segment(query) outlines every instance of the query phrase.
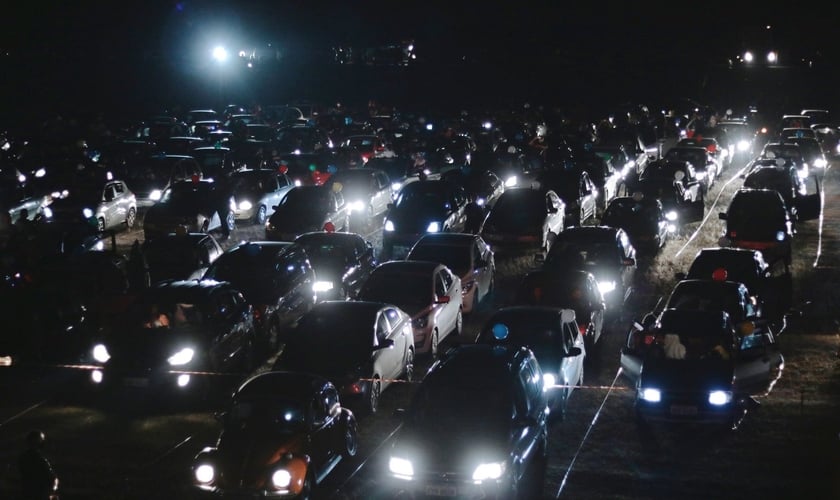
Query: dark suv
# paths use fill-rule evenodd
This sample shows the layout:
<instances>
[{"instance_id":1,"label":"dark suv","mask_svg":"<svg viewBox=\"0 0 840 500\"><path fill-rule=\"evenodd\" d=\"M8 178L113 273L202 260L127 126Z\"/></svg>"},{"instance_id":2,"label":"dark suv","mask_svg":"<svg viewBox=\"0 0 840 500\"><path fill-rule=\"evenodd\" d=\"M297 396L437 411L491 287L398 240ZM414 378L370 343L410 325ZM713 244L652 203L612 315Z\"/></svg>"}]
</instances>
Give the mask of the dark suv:
<instances>
[{"instance_id":1,"label":"dark suv","mask_svg":"<svg viewBox=\"0 0 840 500\"><path fill-rule=\"evenodd\" d=\"M500 345L476 344L460 346L449 351L432 366L415 393L408 409L399 411L404 420L389 453L389 470L395 490L419 495L473 497L509 499L518 498L537 498L541 496L547 460L548 411L542 371L532 351L526 348Z\"/></svg>"}]
</instances>

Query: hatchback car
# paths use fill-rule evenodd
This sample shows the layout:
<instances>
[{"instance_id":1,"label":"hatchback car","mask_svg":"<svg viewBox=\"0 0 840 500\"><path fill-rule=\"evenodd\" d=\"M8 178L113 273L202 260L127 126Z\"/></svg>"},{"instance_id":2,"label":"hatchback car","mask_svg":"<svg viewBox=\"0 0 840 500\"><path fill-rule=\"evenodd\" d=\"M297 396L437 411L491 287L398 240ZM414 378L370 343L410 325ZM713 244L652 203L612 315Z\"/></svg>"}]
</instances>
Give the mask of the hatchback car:
<instances>
[{"instance_id":1,"label":"hatchback car","mask_svg":"<svg viewBox=\"0 0 840 500\"><path fill-rule=\"evenodd\" d=\"M665 160L682 161L687 161L691 163L697 176L701 183L704 196L711 189L720 173L718 162L714 158L704 146L674 146L667 151L663 157Z\"/></svg>"},{"instance_id":2,"label":"hatchback car","mask_svg":"<svg viewBox=\"0 0 840 500\"><path fill-rule=\"evenodd\" d=\"M789 164L777 165L774 160L758 160L752 167L750 173L744 178L743 187L759 189L772 189L778 191L791 211L795 221L804 221L816 219L820 215L821 203L821 196L819 192L809 193L804 180L799 176L795 167Z\"/></svg>"},{"instance_id":3,"label":"hatchback car","mask_svg":"<svg viewBox=\"0 0 840 500\"><path fill-rule=\"evenodd\" d=\"M583 336L575 319L575 310L541 306L510 306L499 309L485 322L475 342L493 345L523 346L533 351L543 372L543 380L552 414L564 418L569 397L577 386L583 386L585 349Z\"/></svg>"},{"instance_id":4,"label":"hatchback car","mask_svg":"<svg viewBox=\"0 0 840 500\"><path fill-rule=\"evenodd\" d=\"M322 232L310 232L299 236L293 241L304 249L316 274L319 299L351 299L357 296L361 287L378 263L371 243L356 233Z\"/></svg>"},{"instance_id":5,"label":"hatchback car","mask_svg":"<svg viewBox=\"0 0 840 500\"><path fill-rule=\"evenodd\" d=\"M120 180L103 180L98 181L78 182L67 189L67 195L54 200L42 210L43 216L57 220L68 217L73 219L80 218L94 221L100 231L119 228L133 229L137 219L137 201L135 196L124 182Z\"/></svg>"},{"instance_id":6,"label":"hatchback car","mask_svg":"<svg viewBox=\"0 0 840 500\"><path fill-rule=\"evenodd\" d=\"M266 239L276 241L293 241L302 234L315 231L321 231L330 226L335 230L345 232L350 230L350 225L349 209L342 194L324 186L296 186L288 192L278 205L274 206L275 211L265 224Z\"/></svg>"},{"instance_id":7,"label":"hatchback car","mask_svg":"<svg viewBox=\"0 0 840 500\"><path fill-rule=\"evenodd\" d=\"M548 411L543 372L533 352L523 347L478 344L464 345L450 351L431 367L414 394L408 408L400 412L402 423L388 452L388 470L394 490L412 495L471 498L475 497L505 499L541 497L547 461Z\"/></svg>"},{"instance_id":8,"label":"hatchback car","mask_svg":"<svg viewBox=\"0 0 840 500\"><path fill-rule=\"evenodd\" d=\"M203 177L203 172L199 164L192 156L184 155L165 155L153 155L124 167L124 171L120 172L118 176L126 182L130 190L135 194L138 207L143 208L150 207L162 198L163 193L173 182L188 180L196 176Z\"/></svg>"},{"instance_id":9,"label":"hatchback car","mask_svg":"<svg viewBox=\"0 0 840 500\"><path fill-rule=\"evenodd\" d=\"M318 304L302 317L295 329L291 332L286 345L273 365L275 370L303 371L317 374L328 379L336 386L344 401L350 403L358 413L365 414L375 413L379 406L381 394L396 381L413 379L415 351L410 317L397 306L380 302L358 301L326 301Z\"/></svg>"},{"instance_id":10,"label":"hatchback car","mask_svg":"<svg viewBox=\"0 0 840 500\"><path fill-rule=\"evenodd\" d=\"M188 232L201 232L206 233L219 229L225 224L230 231L235 227L235 219L233 210L235 206L235 199L225 191L221 191L218 185L210 180L196 180L176 181L165 189L160 199L153 206L149 207L143 219L144 238L148 240L171 233L176 232L179 226L185 227ZM231 209L224 215L220 213L219 206L221 197L228 197L227 203Z\"/></svg>"},{"instance_id":11,"label":"hatchback car","mask_svg":"<svg viewBox=\"0 0 840 500\"><path fill-rule=\"evenodd\" d=\"M264 225L266 221L274 212L274 207L278 205L289 191L294 187L292 181L285 175L273 170L243 170L231 174L230 181L233 186L233 194L236 204L234 215L237 220L248 221L258 225Z\"/></svg>"},{"instance_id":12,"label":"hatchback car","mask_svg":"<svg viewBox=\"0 0 840 500\"><path fill-rule=\"evenodd\" d=\"M388 210L388 204L392 202L394 193L391 180L384 170L363 167L342 169L333 174L327 182L327 186L337 185L348 204L348 208L351 213L351 217L361 223L361 227L368 228L383 214Z\"/></svg>"},{"instance_id":13,"label":"hatchback car","mask_svg":"<svg viewBox=\"0 0 840 500\"><path fill-rule=\"evenodd\" d=\"M760 250L769 263L781 258L789 266L792 261L792 240L794 236L794 221L789 209L781 195L776 190L764 189L740 188L732 197L726 212L719 213L719 219L726 221L724 233L719 242L720 246L728 246Z\"/></svg>"},{"instance_id":14,"label":"hatchback car","mask_svg":"<svg viewBox=\"0 0 840 500\"><path fill-rule=\"evenodd\" d=\"M496 265L493 251L481 236L467 233L432 233L422 236L408 253L406 260L420 260L438 262L442 263L460 277L462 286L462 311L466 314L476 311L482 301L490 295L495 285Z\"/></svg>"},{"instance_id":15,"label":"hatchback car","mask_svg":"<svg viewBox=\"0 0 840 500\"><path fill-rule=\"evenodd\" d=\"M417 354L426 353L437 356L441 342L449 335L459 336L463 327L462 298L462 286L460 278L442 263L429 261L386 261L375 268L356 299L360 300L393 303L411 316L415 349Z\"/></svg>"},{"instance_id":16,"label":"hatchback car","mask_svg":"<svg viewBox=\"0 0 840 500\"><path fill-rule=\"evenodd\" d=\"M507 188L487 215L479 233L486 242L491 245L496 255L520 256L548 252L559 234L563 232L566 226L566 205L557 193L551 190L535 189L524 187Z\"/></svg>"},{"instance_id":17,"label":"hatchback car","mask_svg":"<svg viewBox=\"0 0 840 500\"><path fill-rule=\"evenodd\" d=\"M252 377L235 390L225 411L216 415L223 427L214 445L203 448L192 461L192 481L197 490L222 497L308 498L341 460L355 456L359 447L357 423L353 413L343 406L335 386L324 378L305 373L269 371Z\"/></svg>"}]
</instances>

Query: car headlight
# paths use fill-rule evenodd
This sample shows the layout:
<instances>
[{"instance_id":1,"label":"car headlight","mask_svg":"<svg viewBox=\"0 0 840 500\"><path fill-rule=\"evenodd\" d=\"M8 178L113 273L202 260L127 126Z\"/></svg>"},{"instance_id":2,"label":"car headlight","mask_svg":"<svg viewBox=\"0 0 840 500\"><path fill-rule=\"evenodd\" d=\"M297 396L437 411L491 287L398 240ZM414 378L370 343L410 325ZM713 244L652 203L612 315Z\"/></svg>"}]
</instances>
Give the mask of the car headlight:
<instances>
[{"instance_id":1,"label":"car headlight","mask_svg":"<svg viewBox=\"0 0 840 500\"><path fill-rule=\"evenodd\" d=\"M160 200L162 194L161 190L156 189L150 192L149 198L154 201L156 201Z\"/></svg>"},{"instance_id":2,"label":"car headlight","mask_svg":"<svg viewBox=\"0 0 840 500\"><path fill-rule=\"evenodd\" d=\"M297 186L301 186L302 184L301 180L297 179L294 180L294 185Z\"/></svg>"},{"instance_id":3,"label":"car headlight","mask_svg":"<svg viewBox=\"0 0 840 500\"><path fill-rule=\"evenodd\" d=\"M505 187L514 187L517 185L518 181L517 176L512 176L508 178L507 178L504 183Z\"/></svg>"},{"instance_id":4,"label":"car headlight","mask_svg":"<svg viewBox=\"0 0 840 500\"><path fill-rule=\"evenodd\" d=\"M42 168L37 169L35 173L34 174L35 177L38 178L44 177L46 175L46 171L45 168L41 167Z\"/></svg>"},{"instance_id":5,"label":"car headlight","mask_svg":"<svg viewBox=\"0 0 840 500\"><path fill-rule=\"evenodd\" d=\"M239 209L242 210L246 210L244 211L250 210L253 206L251 202L246 200L239 203Z\"/></svg>"},{"instance_id":6,"label":"car headlight","mask_svg":"<svg viewBox=\"0 0 840 500\"><path fill-rule=\"evenodd\" d=\"M427 232L434 233L439 232L440 230L440 225L438 222L434 221L429 224L427 228Z\"/></svg>"},{"instance_id":7,"label":"car headlight","mask_svg":"<svg viewBox=\"0 0 840 500\"><path fill-rule=\"evenodd\" d=\"M544 389L549 389L555 386L556 384L556 378L554 374L548 373L544 373L543 376L543 381Z\"/></svg>"},{"instance_id":8,"label":"car headlight","mask_svg":"<svg viewBox=\"0 0 840 500\"><path fill-rule=\"evenodd\" d=\"M178 366L186 364L190 362L193 358L195 353L193 349L189 348L184 348L179 351L167 359L168 363L173 366Z\"/></svg>"},{"instance_id":9,"label":"car headlight","mask_svg":"<svg viewBox=\"0 0 840 500\"><path fill-rule=\"evenodd\" d=\"M804 167L797 170L798 177L801 179L806 179L809 175L807 163L802 166Z\"/></svg>"},{"instance_id":10,"label":"car headlight","mask_svg":"<svg viewBox=\"0 0 840 500\"><path fill-rule=\"evenodd\" d=\"M94 211L89 208L84 208L82 211L84 218L88 219L92 217L93 217L94 213L92 212Z\"/></svg>"},{"instance_id":11,"label":"car headlight","mask_svg":"<svg viewBox=\"0 0 840 500\"><path fill-rule=\"evenodd\" d=\"M616 289L616 285L615 281L603 281L598 283L598 289L602 294L606 294L615 290Z\"/></svg>"},{"instance_id":12,"label":"car headlight","mask_svg":"<svg viewBox=\"0 0 840 500\"><path fill-rule=\"evenodd\" d=\"M51 208L47 207L43 207L43 213L46 218L52 218L53 216L53 212Z\"/></svg>"},{"instance_id":13,"label":"car headlight","mask_svg":"<svg viewBox=\"0 0 840 500\"><path fill-rule=\"evenodd\" d=\"M678 216L677 212L672 210L665 213L665 219L672 222L677 220Z\"/></svg>"},{"instance_id":14,"label":"car headlight","mask_svg":"<svg viewBox=\"0 0 840 500\"><path fill-rule=\"evenodd\" d=\"M475 470L472 477L474 481L495 480L501 477L505 468L503 462L493 462L489 463L483 463L478 465Z\"/></svg>"},{"instance_id":15,"label":"car headlight","mask_svg":"<svg viewBox=\"0 0 840 500\"><path fill-rule=\"evenodd\" d=\"M272 483L275 488L287 488L290 486L292 477L290 472L285 469L279 469L274 472L271 477Z\"/></svg>"},{"instance_id":16,"label":"car headlight","mask_svg":"<svg viewBox=\"0 0 840 500\"><path fill-rule=\"evenodd\" d=\"M822 158L819 158L814 161L814 163L815 167L822 168L823 168L827 165L827 161L826 160Z\"/></svg>"},{"instance_id":17,"label":"car headlight","mask_svg":"<svg viewBox=\"0 0 840 500\"><path fill-rule=\"evenodd\" d=\"M487 203L486 202L485 198L481 197L480 197L476 199L476 204L479 206L483 206Z\"/></svg>"},{"instance_id":18,"label":"car headlight","mask_svg":"<svg viewBox=\"0 0 840 500\"><path fill-rule=\"evenodd\" d=\"M776 236L776 240L780 242L785 240L785 235L784 231L777 231Z\"/></svg>"},{"instance_id":19,"label":"car headlight","mask_svg":"<svg viewBox=\"0 0 840 500\"><path fill-rule=\"evenodd\" d=\"M392 456L389 460L389 471L396 476L411 479L414 473L412 462L406 459Z\"/></svg>"},{"instance_id":20,"label":"car headlight","mask_svg":"<svg viewBox=\"0 0 840 500\"><path fill-rule=\"evenodd\" d=\"M361 200L357 200L352 202L348 204L348 208L351 212L355 211L356 212L360 212L364 211L365 207L365 203Z\"/></svg>"},{"instance_id":21,"label":"car headlight","mask_svg":"<svg viewBox=\"0 0 840 500\"><path fill-rule=\"evenodd\" d=\"M195 468L194 474L196 481L203 484L208 484L212 482L215 478L215 470L213 466L209 464L201 464Z\"/></svg>"},{"instance_id":22,"label":"car headlight","mask_svg":"<svg viewBox=\"0 0 840 500\"><path fill-rule=\"evenodd\" d=\"M745 152L749 150L750 145L749 141L745 140L742 140L738 141L737 146L738 151L743 152Z\"/></svg>"},{"instance_id":23,"label":"car headlight","mask_svg":"<svg viewBox=\"0 0 840 500\"><path fill-rule=\"evenodd\" d=\"M640 395L642 400L653 403L659 403L661 400L661 391L657 389L651 388L645 388L640 391Z\"/></svg>"},{"instance_id":24,"label":"car headlight","mask_svg":"<svg viewBox=\"0 0 840 500\"><path fill-rule=\"evenodd\" d=\"M102 363L106 363L110 359L110 355L105 345L101 344L98 344L93 347L92 354L93 358L98 362Z\"/></svg>"},{"instance_id":25,"label":"car headlight","mask_svg":"<svg viewBox=\"0 0 840 500\"><path fill-rule=\"evenodd\" d=\"M316 293L320 293L327 292L333 289L335 287L331 281L316 281L313 285L313 291Z\"/></svg>"},{"instance_id":26,"label":"car headlight","mask_svg":"<svg viewBox=\"0 0 840 500\"><path fill-rule=\"evenodd\" d=\"M384 231L393 232L395 229L395 227L392 221L388 220L385 223L384 227Z\"/></svg>"},{"instance_id":27,"label":"car headlight","mask_svg":"<svg viewBox=\"0 0 840 500\"><path fill-rule=\"evenodd\" d=\"M728 404L732 401L732 391L727 391L717 390L709 392L708 400L709 404L716 406L720 406Z\"/></svg>"},{"instance_id":28,"label":"car headlight","mask_svg":"<svg viewBox=\"0 0 840 500\"><path fill-rule=\"evenodd\" d=\"M397 182L393 183L392 183L391 187L394 192L398 191L401 189L402 185L401 183Z\"/></svg>"}]
</instances>

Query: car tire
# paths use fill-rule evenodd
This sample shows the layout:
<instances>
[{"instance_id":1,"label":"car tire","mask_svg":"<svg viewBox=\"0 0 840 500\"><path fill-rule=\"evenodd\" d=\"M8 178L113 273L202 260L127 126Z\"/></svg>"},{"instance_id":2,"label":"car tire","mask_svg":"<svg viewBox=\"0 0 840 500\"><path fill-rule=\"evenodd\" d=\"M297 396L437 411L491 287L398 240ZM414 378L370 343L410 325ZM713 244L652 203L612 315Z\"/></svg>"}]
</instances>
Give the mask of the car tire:
<instances>
[{"instance_id":1,"label":"car tire","mask_svg":"<svg viewBox=\"0 0 840 500\"><path fill-rule=\"evenodd\" d=\"M342 454L345 458L350 458L355 456L358 452L359 445L358 428L355 419L348 418L348 419L345 425L344 440L344 448Z\"/></svg>"},{"instance_id":2,"label":"car tire","mask_svg":"<svg viewBox=\"0 0 840 500\"><path fill-rule=\"evenodd\" d=\"M415 354L413 348L409 348L406 357L405 369L404 370L401 379L407 382L412 382L414 377L414 370Z\"/></svg>"},{"instance_id":3,"label":"car tire","mask_svg":"<svg viewBox=\"0 0 840 500\"><path fill-rule=\"evenodd\" d=\"M267 209L265 205L261 205L258 209L255 215L254 221L257 225L261 226L265 224L267 217Z\"/></svg>"},{"instance_id":4,"label":"car tire","mask_svg":"<svg viewBox=\"0 0 840 500\"><path fill-rule=\"evenodd\" d=\"M128 212L125 222L127 229L133 229L136 223L136 211L134 208L130 208Z\"/></svg>"},{"instance_id":5,"label":"car tire","mask_svg":"<svg viewBox=\"0 0 840 500\"><path fill-rule=\"evenodd\" d=\"M224 222L227 226L227 230L231 231L235 229L235 214L231 211L232 212L228 212L226 219Z\"/></svg>"},{"instance_id":6,"label":"car tire","mask_svg":"<svg viewBox=\"0 0 840 500\"><path fill-rule=\"evenodd\" d=\"M374 376L371 382L366 401L366 409L368 414L375 414L378 410L379 402L381 395L381 381L378 376Z\"/></svg>"}]
</instances>

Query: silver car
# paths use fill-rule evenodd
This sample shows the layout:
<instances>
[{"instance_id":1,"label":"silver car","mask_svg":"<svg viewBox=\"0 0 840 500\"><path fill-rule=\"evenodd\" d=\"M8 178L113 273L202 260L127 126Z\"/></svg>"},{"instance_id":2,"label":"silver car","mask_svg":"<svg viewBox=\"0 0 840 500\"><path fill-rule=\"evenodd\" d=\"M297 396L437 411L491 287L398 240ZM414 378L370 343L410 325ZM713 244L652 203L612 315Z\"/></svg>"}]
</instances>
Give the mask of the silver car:
<instances>
[{"instance_id":1,"label":"silver car","mask_svg":"<svg viewBox=\"0 0 840 500\"><path fill-rule=\"evenodd\" d=\"M294 185L288 176L273 170L245 170L232 173L231 178L236 206L234 213L236 220L251 221L256 224L263 225L274 212L274 207L278 205Z\"/></svg>"},{"instance_id":2,"label":"silver car","mask_svg":"<svg viewBox=\"0 0 840 500\"><path fill-rule=\"evenodd\" d=\"M122 180L110 180L102 183L78 184L63 191L47 206L43 208L43 213L46 218L57 220L95 220L100 231L120 227L133 228L136 222L137 210L137 201L135 195Z\"/></svg>"}]
</instances>

